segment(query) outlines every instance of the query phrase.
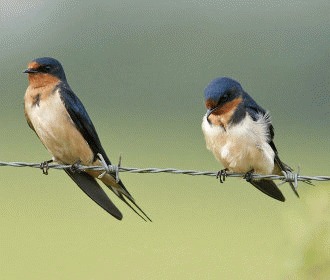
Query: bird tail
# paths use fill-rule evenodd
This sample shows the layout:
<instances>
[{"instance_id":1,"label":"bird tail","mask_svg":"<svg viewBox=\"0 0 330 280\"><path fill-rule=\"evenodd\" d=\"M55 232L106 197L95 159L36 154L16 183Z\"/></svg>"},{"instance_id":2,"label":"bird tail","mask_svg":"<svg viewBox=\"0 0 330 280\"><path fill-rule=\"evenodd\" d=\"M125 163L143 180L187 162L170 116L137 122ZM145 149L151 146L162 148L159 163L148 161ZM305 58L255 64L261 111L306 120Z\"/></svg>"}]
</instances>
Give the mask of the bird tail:
<instances>
[{"instance_id":1,"label":"bird tail","mask_svg":"<svg viewBox=\"0 0 330 280\"><path fill-rule=\"evenodd\" d=\"M278 156L276 154L275 159L275 173L279 175L283 175L281 171L288 172L292 172L293 170L292 168L280 160ZM289 182L290 186L292 190L299 199L299 195L293 183L291 182Z\"/></svg>"},{"instance_id":2,"label":"bird tail","mask_svg":"<svg viewBox=\"0 0 330 280\"><path fill-rule=\"evenodd\" d=\"M152 222L150 218L135 201L131 194L128 191L120 179L118 183L110 174L105 174L103 178L99 178L110 190L114 192L117 196L121 200L129 207L139 216L144 220L146 221L148 220Z\"/></svg>"},{"instance_id":3,"label":"bird tail","mask_svg":"<svg viewBox=\"0 0 330 280\"><path fill-rule=\"evenodd\" d=\"M273 181L264 179L259 179L261 180L250 180L249 182L255 187L264 193L273 198L283 202L285 201L285 198L280 190L277 186Z\"/></svg>"},{"instance_id":4,"label":"bird tail","mask_svg":"<svg viewBox=\"0 0 330 280\"><path fill-rule=\"evenodd\" d=\"M84 172L74 172L69 169L64 169L65 171L71 178L82 190L86 194L95 202L110 214L116 218L116 219L121 220L123 216L122 214L109 198L104 191L92 176Z\"/></svg>"}]
</instances>

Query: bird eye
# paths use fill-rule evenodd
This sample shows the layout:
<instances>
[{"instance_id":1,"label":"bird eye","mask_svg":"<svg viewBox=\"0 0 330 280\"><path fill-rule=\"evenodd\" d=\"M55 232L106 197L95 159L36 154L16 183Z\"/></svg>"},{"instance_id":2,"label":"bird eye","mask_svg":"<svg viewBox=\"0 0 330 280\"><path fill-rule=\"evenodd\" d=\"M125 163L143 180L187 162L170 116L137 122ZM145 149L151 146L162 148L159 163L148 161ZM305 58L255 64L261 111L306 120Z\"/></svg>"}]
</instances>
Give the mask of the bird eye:
<instances>
[{"instance_id":1,"label":"bird eye","mask_svg":"<svg viewBox=\"0 0 330 280\"><path fill-rule=\"evenodd\" d=\"M51 66L47 65L43 65L39 67L39 71L45 73L46 73L50 72L51 68Z\"/></svg>"},{"instance_id":2,"label":"bird eye","mask_svg":"<svg viewBox=\"0 0 330 280\"><path fill-rule=\"evenodd\" d=\"M227 93L225 94L221 97L221 102L226 102L228 100L229 96Z\"/></svg>"}]
</instances>

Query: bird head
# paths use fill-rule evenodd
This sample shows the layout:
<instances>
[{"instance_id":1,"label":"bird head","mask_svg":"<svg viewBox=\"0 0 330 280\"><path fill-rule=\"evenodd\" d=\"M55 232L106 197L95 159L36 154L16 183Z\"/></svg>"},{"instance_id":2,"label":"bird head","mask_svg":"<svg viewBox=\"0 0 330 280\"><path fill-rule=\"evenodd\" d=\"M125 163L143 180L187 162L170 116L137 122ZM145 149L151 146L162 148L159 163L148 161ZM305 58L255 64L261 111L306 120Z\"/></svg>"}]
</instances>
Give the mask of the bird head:
<instances>
[{"instance_id":1,"label":"bird head","mask_svg":"<svg viewBox=\"0 0 330 280\"><path fill-rule=\"evenodd\" d=\"M43 58L39 58L35 59L28 64L28 68L23 72L28 74L30 83L43 84L45 83L43 82L60 81L66 81L66 78L64 70L60 62L57 60L53 58L49 57L41 57Z\"/></svg>"},{"instance_id":2,"label":"bird head","mask_svg":"<svg viewBox=\"0 0 330 280\"><path fill-rule=\"evenodd\" d=\"M204 91L205 105L207 109L206 117L209 123L213 121L209 119L211 115L214 115L215 117L228 114L228 121L237 107L243 100L243 89L240 84L236 81L230 78L225 77L221 77L213 80L208 84Z\"/></svg>"}]
</instances>

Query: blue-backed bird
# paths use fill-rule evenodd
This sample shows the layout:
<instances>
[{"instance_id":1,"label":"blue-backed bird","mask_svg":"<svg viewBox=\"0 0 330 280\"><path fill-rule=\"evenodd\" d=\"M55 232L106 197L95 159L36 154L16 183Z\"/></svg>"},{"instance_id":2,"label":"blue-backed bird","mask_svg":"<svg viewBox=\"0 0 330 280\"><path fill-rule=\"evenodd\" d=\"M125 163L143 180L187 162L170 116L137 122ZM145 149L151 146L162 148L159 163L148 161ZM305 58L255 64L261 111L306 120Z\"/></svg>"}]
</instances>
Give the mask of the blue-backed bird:
<instances>
[{"instance_id":1,"label":"blue-backed bird","mask_svg":"<svg viewBox=\"0 0 330 280\"><path fill-rule=\"evenodd\" d=\"M271 197L280 201L285 201L285 198L277 186L272 180L260 179L253 179L251 175L254 172L260 174L270 174L283 175L281 171L292 172L291 168L280 160L277 150L273 141L274 137L274 130L269 113L257 104L247 92L246 94L239 82L227 77L221 77L213 80L207 85L204 92L205 104L207 110L202 122L202 128L205 138L207 148L212 151L216 159L223 164L224 168L220 173L220 178L227 171L246 174L245 177L250 183L258 189ZM291 187L295 194L299 197L298 193L292 183L290 183Z\"/></svg>"},{"instance_id":2,"label":"blue-backed bird","mask_svg":"<svg viewBox=\"0 0 330 280\"><path fill-rule=\"evenodd\" d=\"M111 163L102 146L94 126L89 116L82 103L71 89L67 81L63 67L59 61L50 57L44 57L35 59L28 64L28 68L23 72L28 74L29 84L26 91L24 99L24 106L25 116L30 127L37 135L43 144L53 157L49 162L54 161L63 164L73 165L77 163L87 166L102 166L101 158L97 154L101 154L106 164L110 165ZM99 185L96 180L103 171L95 171L87 170L80 172L71 168L64 170L78 186L93 200L106 211L116 218L122 220L122 214ZM99 179L137 214L145 220L151 220L145 213L136 203L131 195L126 188L121 180L116 180L112 175L107 173Z\"/></svg>"}]
</instances>

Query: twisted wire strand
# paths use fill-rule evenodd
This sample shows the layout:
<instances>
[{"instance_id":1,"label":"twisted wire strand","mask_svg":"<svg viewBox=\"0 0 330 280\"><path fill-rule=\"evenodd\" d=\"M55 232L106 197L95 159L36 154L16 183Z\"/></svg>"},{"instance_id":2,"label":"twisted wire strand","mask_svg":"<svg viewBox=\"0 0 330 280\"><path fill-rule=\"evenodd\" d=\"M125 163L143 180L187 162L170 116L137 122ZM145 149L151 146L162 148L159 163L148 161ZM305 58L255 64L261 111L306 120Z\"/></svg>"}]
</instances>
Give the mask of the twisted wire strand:
<instances>
[{"instance_id":1,"label":"twisted wire strand","mask_svg":"<svg viewBox=\"0 0 330 280\"><path fill-rule=\"evenodd\" d=\"M106 165L104 161L101 159L103 166L86 166L78 164L70 165L58 164L52 163L47 165L46 169L64 169L73 168L78 171L92 170L97 171L104 171L99 177L103 177L106 173L110 173L115 175L117 180L119 180L118 172L139 173L160 173L181 174L195 176L210 176L219 177L219 171L207 171L185 170L178 169L172 168L147 168L125 167L120 166L120 162L118 165ZM292 182L296 185L298 181L302 181L308 184L312 184L311 181L330 181L330 176L311 176L299 175L299 173L283 172L283 175L267 175L251 173L251 178L253 179L280 180L284 182ZM45 168L42 163L16 162L6 162L0 161L0 166L19 167L25 167L38 168L44 170ZM239 173L234 173L228 172L224 177L244 177L245 174Z\"/></svg>"}]
</instances>

